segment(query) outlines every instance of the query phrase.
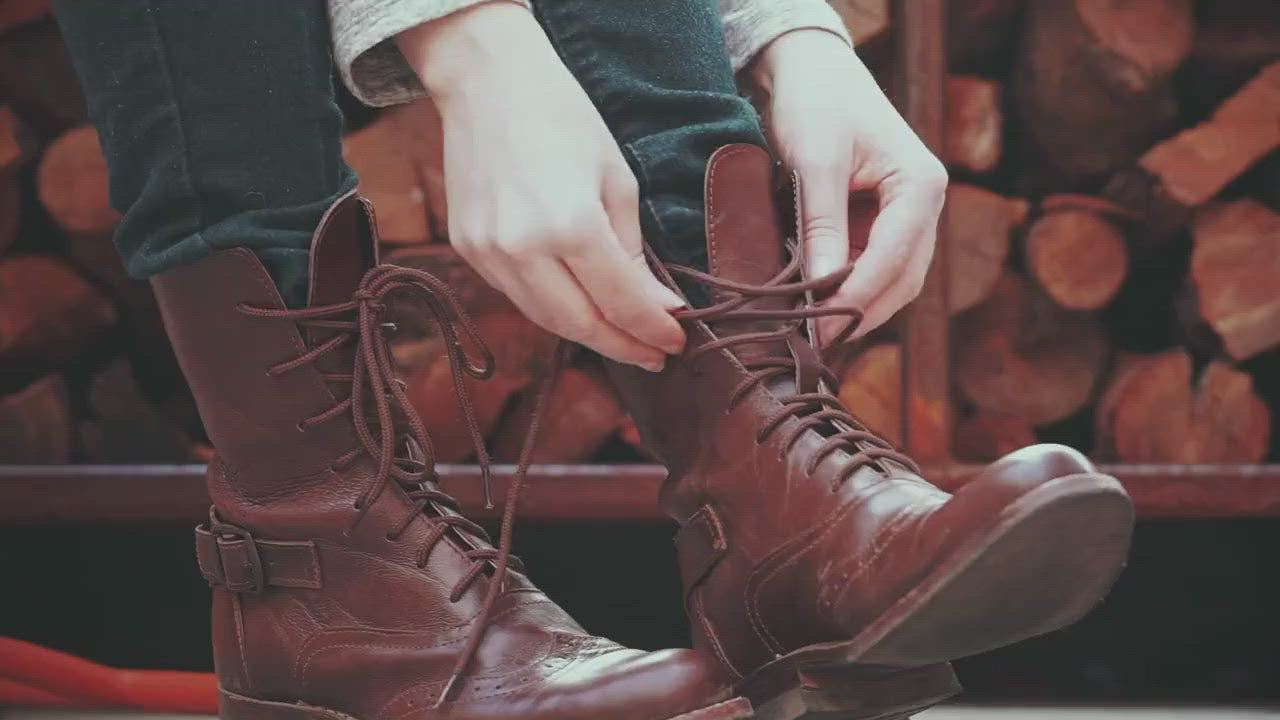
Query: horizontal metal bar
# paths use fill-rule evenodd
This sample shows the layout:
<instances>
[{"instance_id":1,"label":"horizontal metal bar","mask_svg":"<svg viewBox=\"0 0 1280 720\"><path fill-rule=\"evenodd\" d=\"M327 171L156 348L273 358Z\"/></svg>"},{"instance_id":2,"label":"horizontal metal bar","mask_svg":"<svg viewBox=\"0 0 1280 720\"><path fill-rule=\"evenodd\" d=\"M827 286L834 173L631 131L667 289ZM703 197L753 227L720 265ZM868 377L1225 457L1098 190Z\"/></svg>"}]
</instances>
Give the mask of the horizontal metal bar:
<instances>
[{"instance_id":1,"label":"horizontal metal bar","mask_svg":"<svg viewBox=\"0 0 1280 720\"><path fill-rule=\"evenodd\" d=\"M0 466L0 523L19 524L117 523L195 523L206 515L208 502L202 465L75 466ZM1115 465L1101 468L1124 482L1143 517L1209 517L1280 516L1280 465L1179 466L1175 465ZM657 505L658 492L666 472L658 465L541 465L532 467L520 509L521 518L539 521L599 522L618 521L652 522L665 520ZM478 466L448 465L439 467L442 487L460 500L469 515L492 519L496 512L484 509ZM926 475L948 489L956 489L981 469L975 466L956 466L928 471ZM494 481L498 497L502 497L514 470L513 466L495 466Z\"/></svg>"}]
</instances>

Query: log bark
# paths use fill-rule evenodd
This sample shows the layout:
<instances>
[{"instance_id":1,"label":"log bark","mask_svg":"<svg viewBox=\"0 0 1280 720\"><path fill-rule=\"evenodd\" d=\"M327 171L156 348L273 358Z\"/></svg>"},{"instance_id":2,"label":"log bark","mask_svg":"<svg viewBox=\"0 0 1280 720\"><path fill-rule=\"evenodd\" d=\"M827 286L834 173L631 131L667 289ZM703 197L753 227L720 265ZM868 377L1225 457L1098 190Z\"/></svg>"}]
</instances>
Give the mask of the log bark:
<instances>
[{"instance_id":1,"label":"log bark","mask_svg":"<svg viewBox=\"0 0 1280 720\"><path fill-rule=\"evenodd\" d=\"M486 380L465 379L464 385L472 403L482 436L487 437L492 433L512 397L548 372L556 338L515 312L486 315L476 320L481 334L494 354L496 367L494 375ZM452 372L439 336L415 342L420 346L410 352L402 346L395 349L397 361L405 378L409 397L427 429L440 462L460 462L473 456L472 438L457 403Z\"/></svg>"},{"instance_id":2,"label":"log bark","mask_svg":"<svg viewBox=\"0 0 1280 720\"><path fill-rule=\"evenodd\" d=\"M81 461L93 463L181 463L194 461L196 457L191 438L160 409L144 397L127 358L117 358L93 376L87 399L87 416L80 425Z\"/></svg>"},{"instance_id":3,"label":"log bark","mask_svg":"<svg viewBox=\"0 0 1280 720\"><path fill-rule=\"evenodd\" d=\"M543 413L538 439L531 456L534 463L580 463L592 460L602 445L622 429L624 414L618 399L600 368L567 367L561 372ZM504 463L517 463L526 440L540 382L535 382L521 394L503 417L490 442L495 458Z\"/></svg>"},{"instance_id":4,"label":"log bark","mask_svg":"<svg viewBox=\"0 0 1280 720\"><path fill-rule=\"evenodd\" d=\"M1102 333L1093 318L1064 311L1029 287L1027 281L1011 273L1004 274L986 302L956 320L956 381L963 395L980 410L1015 416L1034 426L1043 426L1067 417L1088 403L1105 365L1108 349Z\"/></svg>"},{"instance_id":5,"label":"log bark","mask_svg":"<svg viewBox=\"0 0 1280 720\"><path fill-rule=\"evenodd\" d=\"M1204 207L1197 213L1194 225L1194 245L1190 275L1195 287L1197 304L1201 315L1223 341L1226 351L1235 360L1244 360L1280 344L1280 214L1251 198Z\"/></svg>"},{"instance_id":6,"label":"log bark","mask_svg":"<svg viewBox=\"0 0 1280 720\"><path fill-rule=\"evenodd\" d=\"M998 82L974 76L956 75L947 80L945 157L949 166L978 174L987 173L995 169L999 163L1003 149L1003 112L1001 106L1002 87Z\"/></svg>"},{"instance_id":7,"label":"log bark","mask_svg":"<svg viewBox=\"0 0 1280 720\"><path fill-rule=\"evenodd\" d=\"M1031 224L1025 239L1025 261L1028 270L1048 296L1064 309L1084 311L1100 309L1112 300L1122 285L1128 272L1128 254L1124 230L1119 221L1120 211L1104 200L1087 196L1060 195L1047 198L1042 203L1043 214Z\"/></svg>"},{"instance_id":8,"label":"log bark","mask_svg":"<svg viewBox=\"0 0 1280 720\"><path fill-rule=\"evenodd\" d=\"M1191 358L1180 348L1156 354L1128 356L1121 361L1099 405L1095 419L1099 453L1104 459L1133 463L1258 463L1266 456L1271 421L1266 406L1255 393L1251 377L1220 360L1211 361L1198 378L1194 378Z\"/></svg>"},{"instance_id":9,"label":"log bark","mask_svg":"<svg viewBox=\"0 0 1280 720\"><path fill-rule=\"evenodd\" d=\"M116 311L103 295L58 260L39 256L20 256L0 260L0 385L9 386L56 368L64 367L85 348L117 322Z\"/></svg>"},{"instance_id":10,"label":"log bark","mask_svg":"<svg viewBox=\"0 0 1280 720\"><path fill-rule=\"evenodd\" d=\"M1173 72L1190 53L1193 31L1191 0L1032 0L1027 11L1027 24L1015 66L1013 91L1022 169L1021 190L1030 194L1088 191L1134 160L1173 128L1178 109L1172 81Z\"/></svg>"},{"instance_id":11,"label":"log bark","mask_svg":"<svg viewBox=\"0 0 1280 720\"><path fill-rule=\"evenodd\" d=\"M988 462L996 460L1007 454L1036 443L1037 439L1033 429L1025 420L1012 416L993 413L979 412L959 421L954 430L953 450L957 459L966 462Z\"/></svg>"},{"instance_id":12,"label":"log bark","mask_svg":"<svg viewBox=\"0 0 1280 720\"><path fill-rule=\"evenodd\" d=\"M1005 197L976 186L953 182L948 191L946 220L948 251L948 309L953 314L967 310L979 304L990 294L1002 272L1009 253L1012 232L1026 220L1029 205L1025 200Z\"/></svg>"},{"instance_id":13,"label":"log bark","mask_svg":"<svg viewBox=\"0 0 1280 720\"><path fill-rule=\"evenodd\" d=\"M44 142L56 137L66 130L86 122L89 116L73 64L56 25L50 17L23 25L0 37L0 95L40 140Z\"/></svg>"},{"instance_id":14,"label":"log bark","mask_svg":"<svg viewBox=\"0 0 1280 720\"><path fill-rule=\"evenodd\" d=\"M1190 220L1190 211L1210 200L1232 181L1280 145L1280 60L1267 66L1217 109L1211 118L1160 143L1145 153L1134 168L1116 175L1108 184L1104 194L1122 205L1143 215L1149 224L1153 244L1172 236Z\"/></svg>"},{"instance_id":15,"label":"log bark","mask_svg":"<svg viewBox=\"0 0 1280 720\"><path fill-rule=\"evenodd\" d=\"M886 343L869 347L852 360L842 377L838 395L842 402L862 423L897 447L902 447L902 349L899 343ZM914 397L909 414L913 424L927 426L928 433L921 432L922 437L947 437L942 428L945 419L930 411L929 404Z\"/></svg>"},{"instance_id":16,"label":"log bark","mask_svg":"<svg viewBox=\"0 0 1280 720\"><path fill-rule=\"evenodd\" d=\"M46 149L37 174L37 187L40 200L55 222L71 238L109 238L121 216L110 205L108 168L100 147L95 129L90 126L82 126L66 132Z\"/></svg>"},{"instance_id":17,"label":"log bark","mask_svg":"<svg viewBox=\"0 0 1280 720\"><path fill-rule=\"evenodd\" d=\"M65 384L60 375L48 375L12 394L0 397L0 464L62 464L72 460L72 430L71 410Z\"/></svg>"}]
</instances>

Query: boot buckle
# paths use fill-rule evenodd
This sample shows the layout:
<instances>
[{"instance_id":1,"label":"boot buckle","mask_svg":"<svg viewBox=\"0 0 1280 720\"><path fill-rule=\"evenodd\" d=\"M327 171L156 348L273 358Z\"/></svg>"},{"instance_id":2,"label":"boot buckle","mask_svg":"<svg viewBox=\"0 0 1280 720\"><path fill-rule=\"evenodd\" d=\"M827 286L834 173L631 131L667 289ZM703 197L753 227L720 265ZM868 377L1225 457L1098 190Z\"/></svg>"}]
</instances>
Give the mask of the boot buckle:
<instances>
[{"instance_id":1,"label":"boot buckle","mask_svg":"<svg viewBox=\"0 0 1280 720\"><path fill-rule=\"evenodd\" d=\"M239 593L260 594L266 587L265 573L260 551L255 540L249 531L239 526L219 521L214 515L210 521L209 531L214 538L222 571L223 583L227 589Z\"/></svg>"}]
</instances>

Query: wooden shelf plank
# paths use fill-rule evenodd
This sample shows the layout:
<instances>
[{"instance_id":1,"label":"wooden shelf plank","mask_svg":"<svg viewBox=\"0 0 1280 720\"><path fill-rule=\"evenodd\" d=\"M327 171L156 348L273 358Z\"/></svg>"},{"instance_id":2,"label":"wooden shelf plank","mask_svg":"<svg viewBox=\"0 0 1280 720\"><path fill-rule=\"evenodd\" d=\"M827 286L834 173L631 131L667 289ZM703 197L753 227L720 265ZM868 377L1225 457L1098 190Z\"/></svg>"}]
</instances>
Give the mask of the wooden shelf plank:
<instances>
[{"instance_id":1,"label":"wooden shelf plank","mask_svg":"<svg viewBox=\"0 0 1280 720\"><path fill-rule=\"evenodd\" d=\"M203 466L0 466L0 524L151 523L195 524L206 516L208 501L204 488ZM1142 517L1280 517L1280 465L1240 466L1150 466L1104 466L1128 487ZM612 522L619 521L652 522L665 520L655 502L665 472L653 465L544 465L533 468L521 507L521 518L536 521ZM441 466L443 488L459 498L468 513L481 518L494 518L494 511L484 511L478 471L475 466ZM927 474L945 487L958 487L978 468L960 466ZM510 466L494 468L498 497L502 497L512 470Z\"/></svg>"}]
</instances>

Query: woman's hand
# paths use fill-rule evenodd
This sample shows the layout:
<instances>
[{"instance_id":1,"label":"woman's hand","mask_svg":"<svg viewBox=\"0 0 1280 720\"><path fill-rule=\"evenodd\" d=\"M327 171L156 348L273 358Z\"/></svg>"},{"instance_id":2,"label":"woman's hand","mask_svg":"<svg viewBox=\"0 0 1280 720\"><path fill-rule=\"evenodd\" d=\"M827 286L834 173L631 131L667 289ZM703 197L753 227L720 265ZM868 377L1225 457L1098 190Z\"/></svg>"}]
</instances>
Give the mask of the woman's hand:
<instances>
[{"instance_id":1,"label":"woman's hand","mask_svg":"<svg viewBox=\"0 0 1280 720\"><path fill-rule=\"evenodd\" d=\"M818 277L838 270L850 260L849 199L850 191L877 190L880 208L871 226L865 251L858 257L852 274L822 305L860 309L865 315L854 337L867 333L885 322L919 293L934 250L938 218L945 200L946 170L896 111L854 51L838 36L816 28L789 32L774 40L762 53L751 71L767 98L768 129L773 146L787 166L799 174L803 190L801 211L809 277ZM821 319L818 325L821 340L833 339L849 320L838 316Z\"/></svg>"},{"instance_id":2,"label":"woman's hand","mask_svg":"<svg viewBox=\"0 0 1280 720\"><path fill-rule=\"evenodd\" d=\"M396 41L434 99L442 117L449 235L454 248L491 284L506 294L530 319L554 333L583 344L612 359L657 371L684 344L684 331L668 312L684 303L654 277L643 259L636 181L598 112L554 51L541 28L527 10L513 3L488 1L402 33Z\"/></svg>"}]
</instances>

